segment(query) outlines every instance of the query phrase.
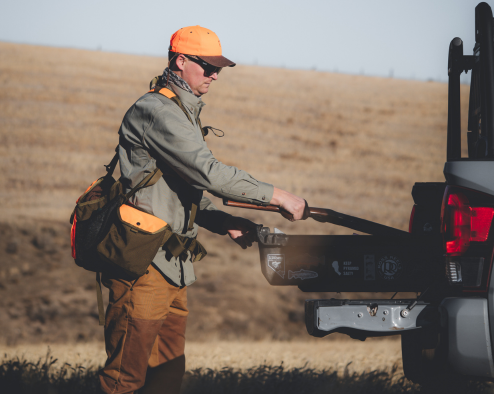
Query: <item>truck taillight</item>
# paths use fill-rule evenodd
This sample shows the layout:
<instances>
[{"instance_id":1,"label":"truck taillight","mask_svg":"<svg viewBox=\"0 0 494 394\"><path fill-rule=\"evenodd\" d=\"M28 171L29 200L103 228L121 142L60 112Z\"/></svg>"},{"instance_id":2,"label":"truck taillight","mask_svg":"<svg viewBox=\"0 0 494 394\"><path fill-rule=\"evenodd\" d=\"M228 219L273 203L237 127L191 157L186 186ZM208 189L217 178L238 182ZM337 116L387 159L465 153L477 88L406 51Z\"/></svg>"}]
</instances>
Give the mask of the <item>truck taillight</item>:
<instances>
[{"instance_id":1,"label":"truck taillight","mask_svg":"<svg viewBox=\"0 0 494 394\"><path fill-rule=\"evenodd\" d=\"M480 288L488 279L482 280L484 275L485 267L484 261L492 262L492 245L487 245L494 215L494 197L478 192L462 188L448 186L445 191L441 213L441 231L443 235L444 249L446 260L446 271L450 284L457 284L467 288Z\"/></svg>"},{"instance_id":2,"label":"truck taillight","mask_svg":"<svg viewBox=\"0 0 494 394\"><path fill-rule=\"evenodd\" d=\"M441 220L445 251L448 256L459 256L465 253L471 242L485 242L488 238L494 214L494 208L490 207L471 207L468 199L463 193L456 191L448 193L449 189L447 187L443 204Z\"/></svg>"}]
</instances>

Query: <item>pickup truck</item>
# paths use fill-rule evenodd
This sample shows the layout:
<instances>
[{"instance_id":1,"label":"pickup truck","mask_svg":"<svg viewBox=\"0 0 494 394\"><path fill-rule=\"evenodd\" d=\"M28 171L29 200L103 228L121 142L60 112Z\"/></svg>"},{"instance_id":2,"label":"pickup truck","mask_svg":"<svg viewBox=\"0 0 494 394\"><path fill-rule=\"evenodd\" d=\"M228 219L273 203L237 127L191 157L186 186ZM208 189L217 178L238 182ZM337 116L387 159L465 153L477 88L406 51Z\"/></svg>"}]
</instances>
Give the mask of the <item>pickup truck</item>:
<instances>
[{"instance_id":1,"label":"pickup truck","mask_svg":"<svg viewBox=\"0 0 494 394\"><path fill-rule=\"evenodd\" d=\"M480 3L475 9L475 44L472 55L463 55L463 43L459 37L450 42L448 65L448 94L447 159L444 168L445 183L416 183L412 190L414 205L410 216L409 232L399 231L384 234L378 231L384 226L375 223L375 233L371 225L365 236L342 235L287 235L262 226L257 230L262 272L270 284L276 286L298 286L302 291L315 292L417 292L417 299L365 299L353 300L329 299L305 300L305 322L308 333L316 338L339 332L361 340L371 337L401 335L404 375L413 382L424 384L448 370L471 377L494 380L493 338L494 334L494 282L491 278L494 249L493 219L494 215L494 77L493 13L488 4ZM468 157L461 156L460 97L460 74L472 71L467 134ZM345 225L344 219L338 224Z\"/></svg>"}]
</instances>

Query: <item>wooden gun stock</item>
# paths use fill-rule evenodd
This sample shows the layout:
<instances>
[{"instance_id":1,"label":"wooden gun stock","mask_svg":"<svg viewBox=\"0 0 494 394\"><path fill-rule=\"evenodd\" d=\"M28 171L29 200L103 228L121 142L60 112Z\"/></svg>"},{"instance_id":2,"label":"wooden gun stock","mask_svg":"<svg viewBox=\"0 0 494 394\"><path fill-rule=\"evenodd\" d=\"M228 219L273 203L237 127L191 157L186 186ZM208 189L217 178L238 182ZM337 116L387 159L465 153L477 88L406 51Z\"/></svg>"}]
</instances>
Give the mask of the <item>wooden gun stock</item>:
<instances>
[{"instance_id":1,"label":"wooden gun stock","mask_svg":"<svg viewBox=\"0 0 494 394\"><path fill-rule=\"evenodd\" d=\"M260 206L252 204L233 201L231 200L223 199L223 204L226 206L236 207L240 208L251 209L267 211L276 212L281 212L281 208L278 206L272 205L264 206Z\"/></svg>"}]
</instances>

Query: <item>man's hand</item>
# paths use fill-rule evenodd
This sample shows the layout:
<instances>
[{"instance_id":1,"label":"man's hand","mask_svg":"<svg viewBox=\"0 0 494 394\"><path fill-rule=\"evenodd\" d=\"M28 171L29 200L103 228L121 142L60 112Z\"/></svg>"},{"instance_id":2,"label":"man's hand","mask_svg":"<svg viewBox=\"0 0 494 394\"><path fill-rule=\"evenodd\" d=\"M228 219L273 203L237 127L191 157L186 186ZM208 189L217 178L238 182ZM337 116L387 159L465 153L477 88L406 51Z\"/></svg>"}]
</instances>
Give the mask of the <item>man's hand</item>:
<instances>
[{"instance_id":1,"label":"man's hand","mask_svg":"<svg viewBox=\"0 0 494 394\"><path fill-rule=\"evenodd\" d=\"M278 188L274 187L274 192L270 204L279 206L281 208L285 211L289 212L291 215L282 212L282 215L286 218L291 221L304 220L308 218L310 214L307 202L302 198L297 196Z\"/></svg>"},{"instance_id":2,"label":"man's hand","mask_svg":"<svg viewBox=\"0 0 494 394\"><path fill-rule=\"evenodd\" d=\"M231 239L241 246L244 249L253 245L251 243L255 241L256 237L257 224L249 220L239 217L232 216L226 219L223 226L229 235Z\"/></svg>"}]
</instances>

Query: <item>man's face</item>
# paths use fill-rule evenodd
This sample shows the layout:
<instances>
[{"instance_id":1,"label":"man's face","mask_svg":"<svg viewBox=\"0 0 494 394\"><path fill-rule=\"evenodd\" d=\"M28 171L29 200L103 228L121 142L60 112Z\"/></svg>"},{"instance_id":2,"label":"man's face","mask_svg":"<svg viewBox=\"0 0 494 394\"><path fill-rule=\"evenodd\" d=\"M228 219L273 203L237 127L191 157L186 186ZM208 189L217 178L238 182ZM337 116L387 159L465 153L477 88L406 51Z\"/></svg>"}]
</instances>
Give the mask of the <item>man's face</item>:
<instances>
[{"instance_id":1,"label":"man's face","mask_svg":"<svg viewBox=\"0 0 494 394\"><path fill-rule=\"evenodd\" d=\"M200 96L207 93L210 85L212 81L218 79L218 75L216 72L207 77L205 75L205 71L200 65L181 55L179 59L177 59L177 66L178 64L182 65L181 69L182 71L181 76L189 85L192 91L196 96Z\"/></svg>"}]
</instances>

